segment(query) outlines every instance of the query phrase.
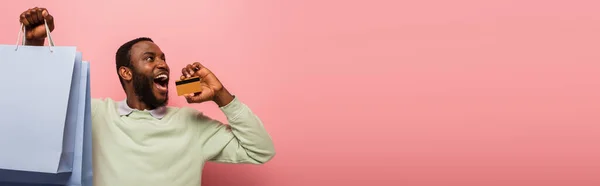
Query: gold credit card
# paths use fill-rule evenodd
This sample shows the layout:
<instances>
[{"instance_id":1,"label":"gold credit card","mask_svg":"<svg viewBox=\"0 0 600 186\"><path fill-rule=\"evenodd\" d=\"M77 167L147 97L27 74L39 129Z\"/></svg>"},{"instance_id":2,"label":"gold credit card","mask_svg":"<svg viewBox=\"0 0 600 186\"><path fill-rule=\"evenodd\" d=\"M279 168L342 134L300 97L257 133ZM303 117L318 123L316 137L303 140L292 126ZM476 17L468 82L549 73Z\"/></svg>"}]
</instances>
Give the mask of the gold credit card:
<instances>
[{"instance_id":1,"label":"gold credit card","mask_svg":"<svg viewBox=\"0 0 600 186\"><path fill-rule=\"evenodd\" d=\"M200 83L200 77L192 77L187 79L176 81L175 83L178 96L181 96L187 94L191 94L201 92L202 89Z\"/></svg>"}]
</instances>

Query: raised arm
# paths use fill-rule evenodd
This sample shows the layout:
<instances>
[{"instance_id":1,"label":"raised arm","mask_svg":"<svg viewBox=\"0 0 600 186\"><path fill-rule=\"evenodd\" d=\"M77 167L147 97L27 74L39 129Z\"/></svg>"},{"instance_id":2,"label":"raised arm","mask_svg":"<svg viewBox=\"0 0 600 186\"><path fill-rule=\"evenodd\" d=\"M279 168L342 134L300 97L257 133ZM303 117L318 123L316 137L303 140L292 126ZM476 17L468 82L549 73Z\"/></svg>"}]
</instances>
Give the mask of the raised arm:
<instances>
[{"instance_id":1,"label":"raised arm","mask_svg":"<svg viewBox=\"0 0 600 186\"><path fill-rule=\"evenodd\" d=\"M26 40L24 44L25 45L39 46L43 46L47 35L46 30L44 25L44 21L47 21L48 26L51 33L55 28L53 16L49 14L48 10L44 8L35 7L25 11L21 13L20 18L20 22L25 26L26 34Z\"/></svg>"},{"instance_id":2,"label":"raised arm","mask_svg":"<svg viewBox=\"0 0 600 186\"><path fill-rule=\"evenodd\" d=\"M188 78L194 76L201 77L201 82L202 92L192 95L186 95L187 103L200 103L206 101L214 101L220 108L226 116L229 125L225 125L219 122L201 114L197 114L194 120L194 124L200 125L199 132L200 141L204 142L202 152L203 157L210 161L229 163L242 163L261 164L266 162L273 158L275 154L273 142L263 125L261 120L248 107L227 91L213 73L205 67L199 63L193 63L182 69L182 79Z\"/></svg>"}]
</instances>

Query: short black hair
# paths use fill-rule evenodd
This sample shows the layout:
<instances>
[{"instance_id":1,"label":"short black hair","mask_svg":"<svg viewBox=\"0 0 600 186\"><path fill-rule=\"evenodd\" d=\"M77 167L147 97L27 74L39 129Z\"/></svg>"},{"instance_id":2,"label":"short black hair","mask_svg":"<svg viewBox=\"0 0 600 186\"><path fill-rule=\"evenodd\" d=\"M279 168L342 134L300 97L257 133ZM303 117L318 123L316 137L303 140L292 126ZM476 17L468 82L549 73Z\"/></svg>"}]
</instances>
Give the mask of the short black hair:
<instances>
[{"instance_id":1,"label":"short black hair","mask_svg":"<svg viewBox=\"0 0 600 186\"><path fill-rule=\"evenodd\" d=\"M127 42L120 46L117 51L116 54L115 61L116 59L116 66L117 74L119 78L119 80L124 90L124 83L122 79L118 73L119 73L119 68L123 66L131 69L134 70L134 69L131 63L131 56L130 51L133 46L134 45L139 42L144 41L148 41L152 42L154 41L150 38L146 37L141 37L134 39Z\"/></svg>"}]
</instances>

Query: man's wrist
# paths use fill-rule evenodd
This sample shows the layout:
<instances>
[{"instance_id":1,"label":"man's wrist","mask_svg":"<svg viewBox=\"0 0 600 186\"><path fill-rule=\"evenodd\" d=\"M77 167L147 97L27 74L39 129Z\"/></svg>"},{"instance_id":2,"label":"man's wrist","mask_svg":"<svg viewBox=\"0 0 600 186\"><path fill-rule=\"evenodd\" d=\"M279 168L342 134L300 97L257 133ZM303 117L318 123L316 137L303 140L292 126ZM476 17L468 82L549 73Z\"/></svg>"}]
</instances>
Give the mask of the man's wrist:
<instances>
[{"instance_id":1,"label":"man's wrist","mask_svg":"<svg viewBox=\"0 0 600 186\"><path fill-rule=\"evenodd\" d=\"M26 40L24 44L24 45L39 46L44 46L44 44L45 40L43 39L38 39L34 40L30 39L31 40Z\"/></svg>"},{"instance_id":2,"label":"man's wrist","mask_svg":"<svg viewBox=\"0 0 600 186\"><path fill-rule=\"evenodd\" d=\"M227 105L233 101L234 97L234 96L227 91L228 90L224 88L220 91L216 92L214 97L213 100L219 107L223 107Z\"/></svg>"}]
</instances>

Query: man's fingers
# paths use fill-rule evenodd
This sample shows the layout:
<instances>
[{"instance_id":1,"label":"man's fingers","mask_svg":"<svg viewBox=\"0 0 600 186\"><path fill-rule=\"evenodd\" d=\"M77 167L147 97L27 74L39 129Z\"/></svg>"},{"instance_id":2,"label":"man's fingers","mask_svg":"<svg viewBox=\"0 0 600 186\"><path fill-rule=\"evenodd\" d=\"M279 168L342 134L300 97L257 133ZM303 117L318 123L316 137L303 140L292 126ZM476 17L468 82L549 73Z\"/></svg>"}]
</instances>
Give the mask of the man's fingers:
<instances>
[{"instance_id":1,"label":"man's fingers","mask_svg":"<svg viewBox=\"0 0 600 186\"><path fill-rule=\"evenodd\" d=\"M192 77L190 76L194 73L190 71L191 65L187 65L186 67L182 68L182 75L186 77L187 78Z\"/></svg>"},{"instance_id":2,"label":"man's fingers","mask_svg":"<svg viewBox=\"0 0 600 186\"><path fill-rule=\"evenodd\" d=\"M192 64L189 64L185 67L182 70L182 77L188 78L193 77L198 77L203 78L207 76L211 73L208 69L203 66L198 62L196 62Z\"/></svg>"},{"instance_id":3,"label":"man's fingers","mask_svg":"<svg viewBox=\"0 0 600 186\"><path fill-rule=\"evenodd\" d=\"M25 12L23 12L20 16L20 22L23 23L24 26L29 27L30 23L29 22L26 18L25 14L27 13Z\"/></svg>"},{"instance_id":4,"label":"man's fingers","mask_svg":"<svg viewBox=\"0 0 600 186\"><path fill-rule=\"evenodd\" d=\"M198 103L198 99L196 95L192 94L190 95L186 95L185 97L187 102L190 103Z\"/></svg>"},{"instance_id":5,"label":"man's fingers","mask_svg":"<svg viewBox=\"0 0 600 186\"><path fill-rule=\"evenodd\" d=\"M190 94L185 96L187 102L190 103L199 103L210 100L206 98L209 96L206 96L207 93L200 92L202 93Z\"/></svg>"},{"instance_id":6,"label":"man's fingers","mask_svg":"<svg viewBox=\"0 0 600 186\"><path fill-rule=\"evenodd\" d=\"M205 79L211 72L206 68L201 68L195 72L195 75L203 79Z\"/></svg>"},{"instance_id":7,"label":"man's fingers","mask_svg":"<svg viewBox=\"0 0 600 186\"><path fill-rule=\"evenodd\" d=\"M29 16L31 19L33 24L36 25L40 23L40 22L37 17L37 13L36 9L34 9L30 12Z\"/></svg>"},{"instance_id":8,"label":"man's fingers","mask_svg":"<svg viewBox=\"0 0 600 186\"><path fill-rule=\"evenodd\" d=\"M33 21L33 22L38 23L40 23L40 20L37 14L38 14L37 8L34 8L31 12L31 14L30 14Z\"/></svg>"},{"instance_id":9,"label":"man's fingers","mask_svg":"<svg viewBox=\"0 0 600 186\"><path fill-rule=\"evenodd\" d=\"M196 62L194 63L193 64L193 65L201 68L205 68L201 63L197 62Z\"/></svg>"},{"instance_id":10,"label":"man's fingers","mask_svg":"<svg viewBox=\"0 0 600 186\"><path fill-rule=\"evenodd\" d=\"M194 72L195 71L197 71L201 69L202 67L200 63L196 62L192 64Z\"/></svg>"},{"instance_id":11,"label":"man's fingers","mask_svg":"<svg viewBox=\"0 0 600 186\"><path fill-rule=\"evenodd\" d=\"M202 87L202 91L199 93L184 95L185 98L188 103L199 103L211 100L214 96L214 92L210 88L205 85L201 85Z\"/></svg>"},{"instance_id":12,"label":"man's fingers","mask_svg":"<svg viewBox=\"0 0 600 186\"><path fill-rule=\"evenodd\" d=\"M186 67L187 72L188 76L188 78L193 76L195 72L194 67L192 65L188 64Z\"/></svg>"},{"instance_id":13,"label":"man's fingers","mask_svg":"<svg viewBox=\"0 0 600 186\"><path fill-rule=\"evenodd\" d=\"M21 14L20 16L20 20L25 26L30 27L36 26L41 24L45 21L44 20L48 21L48 23L52 25L53 28L53 18L45 8L41 8L35 7L36 8L29 9Z\"/></svg>"},{"instance_id":14,"label":"man's fingers","mask_svg":"<svg viewBox=\"0 0 600 186\"><path fill-rule=\"evenodd\" d=\"M197 71L201 70L202 69L208 69L200 63L198 62L194 62L192 65L194 70Z\"/></svg>"},{"instance_id":15,"label":"man's fingers","mask_svg":"<svg viewBox=\"0 0 600 186\"><path fill-rule=\"evenodd\" d=\"M37 19L39 22L43 22L44 20L44 16L42 14L42 10L40 9L36 11L36 15Z\"/></svg>"},{"instance_id":16,"label":"man's fingers","mask_svg":"<svg viewBox=\"0 0 600 186\"><path fill-rule=\"evenodd\" d=\"M196 62L191 65L196 69L195 73L197 77L198 76L204 79L211 74L213 73L207 68L200 63L198 62Z\"/></svg>"},{"instance_id":17,"label":"man's fingers","mask_svg":"<svg viewBox=\"0 0 600 186\"><path fill-rule=\"evenodd\" d=\"M33 12L29 12L26 14L26 18L29 22L31 27L35 27L35 26L39 25L39 20L38 22L36 16Z\"/></svg>"},{"instance_id":18,"label":"man's fingers","mask_svg":"<svg viewBox=\"0 0 600 186\"><path fill-rule=\"evenodd\" d=\"M193 77L192 76L194 73L193 69L192 71L192 67L189 63L187 66L182 69L182 74L187 78Z\"/></svg>"},{"instance_id":19,"label":"man's fingers","mask_svg":"<svg viewBox=\"0 0 600 186\"><path fill-rule=\"evenodd\" d=\"M32 19L31 12L27 12L26 14L25 12L25 19L29 22L29 26L34 26L36 24L34 20Z\"/></svg>"},{"instance_id":20,"label":"man's fingers","mask_svg":"<svg viewBox=\"0 0 600 186\"><path fill-rule=\"evenodd\" d=\"M44 25L43 27L44 21L47 21L50 32L54 30L54 26L53 17L49 14L48 10L44 8L34 7L23 12L20 16L20 21L26 28L26 39L37 39L41 38L46 37L48 33L47 34Z\"/></svg>"},{"instance_id":21,"label":"man's fingers","mask_svg":"<svg viewBox=\"0 0 600 186\"><path fill-rule=\"evenodd\" d=\"M197 76L197 71L199 68L199 66L195 64L188 64L187 66L182 69L182 74L187 78L194 77L192 76Z\"/></svg>"},{"instance_id":22,"label":"man's fingers","mask_svg":"<svg viewBox=\"0 0 600 186\"><path fill-rule=\"evenodd\" d=\"M47 21L48 25L49 28L51 32L54 31L55 25L54 27L54 23L53 16L49 14L49 12L45 9L42 10L42 15L45 20Z\"/></svg>"},{"instance_id":23,"label":"man's fingers","mask_svg":"<svg viewBox=\"0 0 600 186\"><path fill-rule=\"evenodd\" d=\"M47 9L43 8L41 8L42 11L41 12L43 17L45 17L49 16L49 13Z\"/></svg>"},{"instance_id":24,"label":"man's fingers","mask_svg":"<svg viewBox=\"0 0 600 186\"><path fill-rule=\"evenodd\" d=\"M48 23L49 28L51 32L54 31L55 26L54 24L53 17L52 15L48 15L47 17L46 15L46 19Z\"/></svg>"},{"instance_id":25,"label":"man's fingers","mask_svg":"<svg viewBox=\"0 0 600 186\"><path fill-rule=\"evenodd\" d=\"M193 100L194 94L187 94L183 96L185 97L185 98L188 103L193 103Z\"/></svg>"},{"instance_id":26,"label":"man's fingers","mask_svg":"<svg viewBox=\"0 0 600 186\"><path fill-rule=\"evenodd\" d=\"M187 76L187 70L184 66L184 69L183 67L181 72L182 74L182 78L186 78Z\"/></svg>"},{"instance_id":27,"label":"man's fingers","mask_svg":"<svg viewBox=\"0 0 600 186\"><path fill-rule=\"evenodd\" d=\"M24 12L21 16L20 20L22 24L26 27L29 27L30 26L30 22L26 19L25 14Z\"/></svg>"}]
</instances>

